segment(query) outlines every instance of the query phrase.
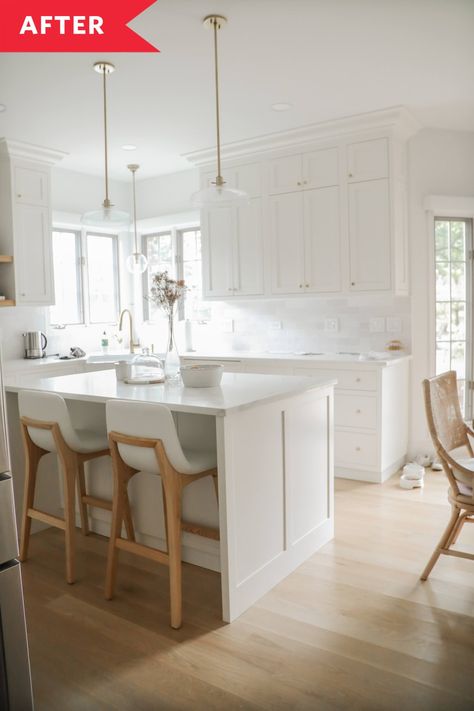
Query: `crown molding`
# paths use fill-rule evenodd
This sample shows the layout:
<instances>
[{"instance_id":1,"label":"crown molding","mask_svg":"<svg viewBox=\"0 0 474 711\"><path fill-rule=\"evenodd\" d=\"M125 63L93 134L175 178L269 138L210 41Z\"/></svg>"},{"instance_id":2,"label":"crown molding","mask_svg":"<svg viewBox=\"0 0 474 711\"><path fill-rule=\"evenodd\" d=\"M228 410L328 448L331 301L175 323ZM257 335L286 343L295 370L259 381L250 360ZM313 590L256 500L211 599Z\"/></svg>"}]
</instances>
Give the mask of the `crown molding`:
<instances>
[{"instance_id":1,"label":"crown molding","mask_svg":"<svg viewBox=\"0 0 474 711\"><path fill-rule=\"evenodd\" d=\"M65 152L33 144L4 138L0 138L0 155L15 158L38 161L50 165L54 165L60 161L69 154Z\"/></svg>"},{"instance_id":2,"label":"crown molding","mask_svg":"<svg viewBox=\"0 0 474 711\"><path fill-rule=\"evenodd\" d=\"M222 149L222 159L227 160L236 159L251 154L260 153L313 142L320 140L334 138L369 130L389 130L396 136L402 140L407 140L422 128L422 124L402 105L389 108L351 116L345 117L275 133L263 135L223 145ZM215 160L216 147L181 154L192 164L199 167Z\"/></svg>"}]
</instances>

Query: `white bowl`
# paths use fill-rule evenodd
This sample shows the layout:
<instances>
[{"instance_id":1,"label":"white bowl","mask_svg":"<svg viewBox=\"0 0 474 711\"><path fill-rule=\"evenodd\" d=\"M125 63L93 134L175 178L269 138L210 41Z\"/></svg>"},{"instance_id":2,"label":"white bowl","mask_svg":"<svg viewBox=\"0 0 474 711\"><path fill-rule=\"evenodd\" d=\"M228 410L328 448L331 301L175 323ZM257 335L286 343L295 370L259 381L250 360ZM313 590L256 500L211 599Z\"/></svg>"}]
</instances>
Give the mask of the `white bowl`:
<instances>
[{"instance_id":1,"label":"white bowl","mask_svg":"<svg viewBox=\"0 0 474 711\"><path fill-rule=\"evenodd\" d=\"M195 365L187 365L180 368L181 375L183 383L186 387L216 387L220 385L223 372L223 366L219 364L197 364Z\"/></svg>"}]
</instances>

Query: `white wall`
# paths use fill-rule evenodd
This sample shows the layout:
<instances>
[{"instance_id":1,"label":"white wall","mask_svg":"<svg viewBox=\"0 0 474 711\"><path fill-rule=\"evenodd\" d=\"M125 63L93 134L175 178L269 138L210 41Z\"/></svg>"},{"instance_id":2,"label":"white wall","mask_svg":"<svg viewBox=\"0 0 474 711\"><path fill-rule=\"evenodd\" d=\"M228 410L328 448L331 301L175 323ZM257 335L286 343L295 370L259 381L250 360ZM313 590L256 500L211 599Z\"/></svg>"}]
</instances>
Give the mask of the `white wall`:
<instances>
[{"instance_id":1,"label":"white wall","mask_svg":"<svg viewBox=\"0 0 474 711\"><path fill-rule=\"evenodd\" d=\"M190 202L190 197L199 187L198 171L194 169L189 170L139 181L137 172L137 211L140 219L153 218L174 213L184 213L192 210Z\"/></svg>"},{"instance_id":2,"label":"white wall","mask_svg":"<svg viewBox=\"0 0 474 711\"><path fill-rule=\"evenodd\" d=\"M474 133L425 129L415 136L409 143L409 229L411 249L412 337L413 360L412 365L412 394L411 453L432 449L426 425L422 399L421 384L423 378L432 376L432 351L431 332L429 318L431 293L428 288L432 267L429 250L429 240L434 239L428 228L427 217L422 203L426 195L474 196Z\"/></svg>"}]
</instances>

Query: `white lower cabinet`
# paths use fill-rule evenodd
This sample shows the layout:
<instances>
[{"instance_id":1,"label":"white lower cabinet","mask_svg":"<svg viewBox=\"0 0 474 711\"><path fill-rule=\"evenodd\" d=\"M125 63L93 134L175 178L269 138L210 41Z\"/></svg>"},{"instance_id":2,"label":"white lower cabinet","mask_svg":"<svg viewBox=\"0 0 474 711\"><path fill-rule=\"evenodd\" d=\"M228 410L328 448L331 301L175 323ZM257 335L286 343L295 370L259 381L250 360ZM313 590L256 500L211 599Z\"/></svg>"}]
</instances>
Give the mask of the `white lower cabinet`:
<instances>
[{"instance_id":1,"label":"white lower cabinet","mask_svg":"<svg viewBox=\"0 0 474 711\"><path fill-rule=\"evenodd\" d=\"M336 477L380 483L384 482L405 463L408 449L409 358L401 358L388 363L371 365L367 362L342 363L338 361L319 363L314 361L303 363L299 360L273 358L269 357L255 358L244 356L240 359L201 358L192 356L180 358L183 364L218 363L223 364L225 372L241 372L261 374L305 376L336 379L334 403L335 449L334 456Z\"/></svg>"}]
</instances>

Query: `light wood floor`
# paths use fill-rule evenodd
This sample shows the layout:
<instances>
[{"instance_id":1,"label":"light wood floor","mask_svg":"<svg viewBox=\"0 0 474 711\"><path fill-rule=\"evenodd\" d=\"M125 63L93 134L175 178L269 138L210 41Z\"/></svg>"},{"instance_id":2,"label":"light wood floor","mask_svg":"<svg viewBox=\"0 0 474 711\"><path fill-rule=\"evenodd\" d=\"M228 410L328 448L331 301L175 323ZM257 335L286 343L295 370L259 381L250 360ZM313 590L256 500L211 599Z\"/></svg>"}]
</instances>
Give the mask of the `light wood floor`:
<instances>
[{"instance_id":1,"label":"light wood floor","mask_svg":"<svg viewBox=\"0 0 474 711\"><path fill-rule=\"evenodd\" d=\"M417 579L448 519L444 474L428 472L425 491L401 491L395 478L382 486L337 480L337 537L232 625L220 623L219 575L186 564L184 574L184 628L174 632L168 625L168 601L166 569L121 554L117 598L107 603L102 596L107 541L94 536L80 540L78 560L80 579L73 587L63 581L63 533L51 529L32 537L30 561L23 568L34 686L37 711L121 711L270 709L435 710L474 709L474 562L443 556L426 584ZM474 548L474 526L465 526L459 545Z\"/></svg>"}]
</instances>

